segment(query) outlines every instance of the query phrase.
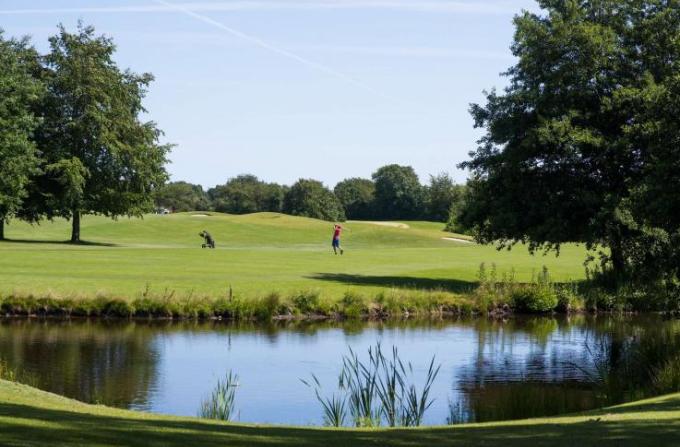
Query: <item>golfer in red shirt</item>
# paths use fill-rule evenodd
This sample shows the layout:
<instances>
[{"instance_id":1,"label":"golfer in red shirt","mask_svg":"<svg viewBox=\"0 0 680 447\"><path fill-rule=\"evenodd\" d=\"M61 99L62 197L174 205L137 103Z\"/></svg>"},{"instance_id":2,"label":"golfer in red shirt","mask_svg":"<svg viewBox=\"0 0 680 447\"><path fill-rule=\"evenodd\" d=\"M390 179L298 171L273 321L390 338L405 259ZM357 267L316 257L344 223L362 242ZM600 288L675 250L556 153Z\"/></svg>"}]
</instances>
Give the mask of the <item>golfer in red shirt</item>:
<instances>
[{"instance_id":1,"label":"golfer in red shirt","mask_svg":"<svg viewBox=\"0 0 680 447\"><path fill-rule=\"evenodd\" d=\"M332 247L335 254L337 255L339 249L340 255L344 254L344 250L341 248L340 243L340 236L343 229L344 228L340 225L336 224L335 223L334 228L332 243Z\"/></svg>"}]
</instances>

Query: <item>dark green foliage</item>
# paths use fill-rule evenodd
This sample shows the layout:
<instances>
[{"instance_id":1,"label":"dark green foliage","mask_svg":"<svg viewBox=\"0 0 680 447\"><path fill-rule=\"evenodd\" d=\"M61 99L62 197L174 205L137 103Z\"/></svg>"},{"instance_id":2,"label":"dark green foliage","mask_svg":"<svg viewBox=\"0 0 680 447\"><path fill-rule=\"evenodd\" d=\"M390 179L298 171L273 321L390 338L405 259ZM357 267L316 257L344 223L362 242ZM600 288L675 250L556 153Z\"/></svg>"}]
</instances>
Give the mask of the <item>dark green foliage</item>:
<instances>
[{"instance_id":1,"label":"dark green foliage","mask_svg":"<svg viewBox=\"0 0 680 447\"><path fill-rule=\"evenodd\" d=\"M43 92L43 86L34 75L35 70L38 65L38 56L34 49L30 47L27 40L5 40L0 28L0 240L4 239L4 223L17 212L27 194L31 176L38 172L39 159L32 137L32 133L39 121L33 113L33 108Z\"/></svg>"},{"instance_id":2,"label":"dark green foliage","mask_svg":"<svg viewBox=\"0 0 680 447\"><path fill-rule=\"evenodd\" d=\"M430 176L430 183L426 190L426 213L425 217L429 220L441 222L445 222L449 221L452 214L456 214L462 203L464 195L465 186L456 184L448 174L443 173L436 176Z\"/></svg>"},{"instance_id":3,"label":"dark green foliage","mask_svg":"<svg viewBox=\"0 0 680 447\"><path fill-rule=\"evenodd\" d=\"M296 310L302 313L308 314L313 312L317 310L319 306L319 293L315 291L301 291L301 292L294 294L291 299L293 305Z\"/></svg>"},{"instance_id":4,"label":"dark green foliage","mask_svg":"<svg viewBox=\"0 0 680 447\"><path fill-rule=\"evenodd\" d=\"M522 313L546 313L551 312L558 306L558 296L552 288L538 285L532 285L515 290L511 293L510 298L516 311Z\"/></svg>"},{"instance_id":5,"label":"dark green foliage","mask_svg":"<svg viewBox=\"0 0 680 447\"><path fill-rule=\"evenodd\" d=\"M94 29L79 24L77 32L72 34L61 25L57 35L50 38L50 52L44 59L47 94L41 107L44 117L36 135L38 147L45 159L44 176L34 180L39 189L31 203L32 215L62 216L73 219L72 242L80 241L80 214L95 213L113 217L138 215L153 210L153 191L165 183L167 176L164 166L169 147L158 143L161 133L153 122L141 122L140 117L144 111L142 100L153 77L149 74L136 74L128 70L122 71L113 60L115 46L110 38L95 35Z\"/></svg>"},{"instance_id":6,"label":"dark green foliage","mask_svg":"<svg viewBox=\"0 0 680 447\"><path fill-rule=\"evenodd\" d=\"M131 303L122 299L114 299L116 298L104 300L99 311L100 315L105 317L126 318L131 317L134 313L134 308Z\"/></svg>"},{"instance_id":7,"label":"dark green foliage","mask_svg":"<svg viewBox=\"0 0 680 447\"><path fill-rule=\"evenodd\" d=\"M259 300L258 306L255 312L256 319L259 321L269 321L274 317L282 313L282 303L280 293L272 292Z\"/></svg>"},{"instance_id":8,"label":"dark green foliage","mask_svg":"<svg viewBox=\"0 0 680 447\"><path fill-rule=\"evenodd\" d=\"M597 386L603 404L614 404L642 398L680 391L680 333L675 326L662 325L638 330L638 334L633 337L623 334L614 333L609 339L587 342L584 349L592 359L594 370L588 377Z\"/></svg>"},{"instance_id":9,"label":"dark green foliage","mask_svg":"<svg viewBox=\"0 0 680 447\"><path fill-rule=\"evenodd\" d=\"M463 214L469 205L468 203L472 198L471 191L467 183L464 185L458 185L458 194L455 201L454 201L449 209L448 217L446 223L445 231L461 234L472 234L473 228L470 227L470 223L465 221L463 218Z\"/></svg>"},{"instance_id":10,"label":"dark green foliage","mask_svg":"<svg viewBox=\"0 0 680 447\"><path fill-rule=\"evenodd\" d=\"M561 243L580 241L591 247L606 246L601 254L607 268L613 270L617 278L636 276L646 264L653 267L643 272L643 281L655 280L649 273L668 281L677 281L677 237L680 224L676 203L679 199L680 128L677 117L680 106L680 7L676 1L644 0L552 1L539 1L545 12L541 16L527 12L517 16L513 52L520 61L507 72L511 84L503 93L489 92L486 105L473 105L471 111L476 126L487 130L471 160L461 165L472 170L471 197L461 216L464 226L473 227L478 241L506 245L521 241L529 243L531 248L558 248Z\"/></svg>"},{"instance_id":11,"label":"dark green foliage","mask_svg":"<svg viewBox=\"0 0 680 447\"><path fill-rule=\"evenodd\" d=\"M35 297L32 295L21 297L14 295L10 295L3 298L0 304L0 309L3 314L14 315L32 315L37 307Z\"/></svg>"},{"instance_id":12,"label":"dark green foliage","mask_svg":"<svg viewBox=\"0 0 680 447\"><path fill-rule=\"evenodd\" d=\"M165 208L175 212L198 211L205 211L210 210L211 206L208 196L201 186L182 181L168 183L157 189L154 194L154 199L155 203L158 208Z\"/></svg>"},{"instance_id":13,"label":"dark green foliage","mask_svg":"<svg viewBox=\"0 0 680 447\"><path fill-rule=\"evenodd\" d=\"M284 187L275 183L267 183L258 179L256 176L245 174L247 175L240 175L227 181L224 185L217 186L207 191L215 211L236 214L243 214L259 212L280 212L282 208L282 204L285 191Z\"/></svg>"},{"instance_id":14,"label":"dark green foliage","mask_svg":"<svg viewBox=\"0 0 680 447\"><path fill-rule=\"evenodd\" d=\"M343 315L349 318L356 318L360 317L367 307L366 303L366 299L361 295L355 292L351 291L347 291L343 296L341 303L341 310Z\"/></svg>"},{"instance_id":15,"label":"dark green foliage","mask_svg":"<svg viewBox=\"0 0 680 447\"><path fill-rule=\"evenodd\" d=\"M344 221L346 218L342 205L337 197L320 182L315 180L307 179L300 179L285 194L283 205L283 212L288 214L313 218L331 221Z\"/></svg>"},{"instance_id":16,"label":"dark green foliage","mask_svg":"<svg viewBox=\"0 0 680 447\"><path fill-rule=\"evenodd\" d=\"M375 208L379 219L418 219L424 214L425 191L412 167L393 164L382 167L375 172L372 177L375 184Z\"/></svg>"},{"instance_id":17,"label":"dark green foliage","mask_svg":"<svg viewBox=\"0 0 680 447\"><path fill-rule=\"evenodd\" d=\"M361 220L365 220L375 218L374 202L375 196L375 185L371 180L359 178L351 178L342 181L335 186L334 192L342 204L348 219Z\"/></svg>"}]
</instances>

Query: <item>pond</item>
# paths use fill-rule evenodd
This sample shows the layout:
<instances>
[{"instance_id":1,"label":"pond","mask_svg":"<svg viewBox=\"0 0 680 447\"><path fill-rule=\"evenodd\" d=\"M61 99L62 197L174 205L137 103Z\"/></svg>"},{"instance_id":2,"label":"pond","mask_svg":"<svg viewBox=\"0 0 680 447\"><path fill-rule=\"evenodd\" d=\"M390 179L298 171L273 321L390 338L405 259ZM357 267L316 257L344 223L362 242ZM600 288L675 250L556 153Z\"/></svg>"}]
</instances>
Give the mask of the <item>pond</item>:
<instances>
[{"instance_id":1,"label":"pond","mask_svg":"<svg viewBox=\"0 0 680 447\"><path fill-rule=\"evenodd\" d=\"M434 402L425 415L423 424L442 425L448 421L484 421L550 415L589 409L663 391L665 368L677 361L680 350L680 323L655 316L620 317L581 315L557 318L513 318L503 321L476 319L453 321L416 321L376 323L286 323L261 326L212 322L120 322L102 321L0 320L0 360L21 373L22 380L52 392L81 400L137 410L196 417L202 401L229 370L239 376L235 399L235 421L305 425L323 423L321 408L313 390L300 381L315 375L328 395L336 389L343 356L350 347L363 359L369 348L379 343L390 351L396 345L403 360L412 363L416 379L424 376L432 356L441 367L430 392Z\"/></svg>"}]
</instances>

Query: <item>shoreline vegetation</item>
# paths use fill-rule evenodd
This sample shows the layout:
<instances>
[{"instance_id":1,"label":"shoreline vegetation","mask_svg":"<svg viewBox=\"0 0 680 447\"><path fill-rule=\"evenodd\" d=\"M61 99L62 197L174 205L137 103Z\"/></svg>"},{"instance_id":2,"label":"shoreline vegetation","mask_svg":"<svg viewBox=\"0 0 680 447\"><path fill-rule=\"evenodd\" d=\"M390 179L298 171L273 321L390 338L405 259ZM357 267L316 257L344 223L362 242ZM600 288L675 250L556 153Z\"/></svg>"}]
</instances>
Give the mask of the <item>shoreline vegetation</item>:
<instances>
[{"instance_id":1,"label":"shoreline vegetation","mask_svg":"<svg viewBox=\"0 0 680 447\"><path fill-rule=\"evenodd\" d=\"M75 297L46 294L20 293L0 294L0 318L21 317L151 319L187 319L262 322L293 320L386 320L396 318L452 318L469 316L480 317L506 317L513 314L534 315L611 312L658 312L673 314L677 312L672 303L663 299L638 301L621 291L611 294L599 288L591 288L585 283L552 283L546 267L531 283L519 283L507 278L497 282L494 265L489 272L483 263L479 269L479 284L466 293L454 293L443 290L415 290L395 288L385 289L373 295L348 289L339 299L324 295L322 289L304 290L286 295L273 291L258 297L240 297L230 287L223 297L199 296L192 293L180 297L173 291L153 292L148 287L136 297L119 297L102 294Z\"/></svg>"},{"instance_id":2,"label":"shoreline vegetation","mask_svg":"<svg viewBox=\"0 0 680 447\"><path fill-rule=\"evenodd\" d=\"M179 446L208 445L220 443L235 446L351 445L355 446L376 445L406 446L411 445L473 445L483 439L486 446L544 445L549 446L573 445L588 446L623 445L647 446L674 445L680 427L680 394L672 394L582 413L555 417L499 422L457 425L452 427L388 428L365 429L276 426L226 423L195 418L168 416L87 404L36 389L26 385L0 380L0 430L3 434L3 441L9 445L44 445L45 439L50 439L54 446L69 445L105 446L116 445L150 445Z\"/></svg>"}]
</instances>

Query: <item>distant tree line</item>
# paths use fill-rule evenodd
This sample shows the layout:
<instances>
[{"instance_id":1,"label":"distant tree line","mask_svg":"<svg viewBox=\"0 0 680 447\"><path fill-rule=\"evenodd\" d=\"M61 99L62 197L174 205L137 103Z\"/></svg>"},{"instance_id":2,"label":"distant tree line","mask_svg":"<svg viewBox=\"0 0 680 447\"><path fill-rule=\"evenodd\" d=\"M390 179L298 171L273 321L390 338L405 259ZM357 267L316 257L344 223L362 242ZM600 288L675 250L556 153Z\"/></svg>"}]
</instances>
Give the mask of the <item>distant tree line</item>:
<instances>
[{"instance_id":1,"label":"distant tree line","mask_svg":"<svg viewBox=\"0 0 680 447\"><path fill-rule=\"evenodd\" d=\"M289 186L265 182L252 175L242 175L229 179L226 183L204 191L201 186L181 181L168 183L156 192L156 206L176 211L209 210L233 214L242 214L258 212L278 212L333 221L354 220L430 220L450 223L451 229L455 228L456 217L465 199L465 185L457 184L447 173L430 177L429 184L422 185L412 167L393 164L379 168L370 179L360 178L349 178L340 182L331 190L319 181L311 179L301 179Z\"/></svg>"},{"instance_id":2,"label":"distant tree line","mask_svg":"<svg viewBox=\"0 0 680 447\"><path fill-rule=\"evenodd\" d=\"M144 112L142 101L153 78L149 73L139 74L119 68L113 60L115 46L110 38L96 35L93 28L79 24L76 33L69 33L62 25L50 40L50 51L42 56L32 47L28 39L6 39L0 29L0 239L4 239L4 226L12 217L32 222L59 217L70 219L72 223L71 242L80 242L80 219L82 214L99 214L111 217L140 215L154 209L154 191L168 180L165 166L169 146L159 144L160 131L153 122L143 122L139 116Z\"/></svg>"}]
</instances>

